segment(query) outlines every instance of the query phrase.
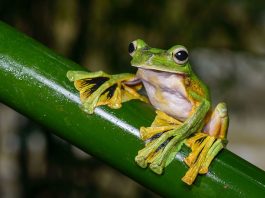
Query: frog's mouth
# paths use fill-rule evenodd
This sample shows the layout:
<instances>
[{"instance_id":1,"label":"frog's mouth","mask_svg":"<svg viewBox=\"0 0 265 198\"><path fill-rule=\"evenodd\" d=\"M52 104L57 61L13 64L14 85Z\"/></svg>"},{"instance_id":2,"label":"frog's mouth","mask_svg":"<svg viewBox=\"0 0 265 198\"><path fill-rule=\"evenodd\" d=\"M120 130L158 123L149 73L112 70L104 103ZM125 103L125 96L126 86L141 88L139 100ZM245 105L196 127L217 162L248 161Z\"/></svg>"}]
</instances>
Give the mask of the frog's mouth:
<instances>
[{"instance_id":1,"label":"frog's mouth","mask_svg":"<svg viewBox=\"0 0 265 198\"><path fill-rule=\"evenodd\" d=\"M187 73L180 71L176 71L172 70L174 71L168 70L163 68L163 70L158 68L159 67L155 67L143 65L132 65L132 66L142 70L147 70L159 73L166 73L171 74L173 73L184 77L188 75Z\"/></svg>"}]
</instances>

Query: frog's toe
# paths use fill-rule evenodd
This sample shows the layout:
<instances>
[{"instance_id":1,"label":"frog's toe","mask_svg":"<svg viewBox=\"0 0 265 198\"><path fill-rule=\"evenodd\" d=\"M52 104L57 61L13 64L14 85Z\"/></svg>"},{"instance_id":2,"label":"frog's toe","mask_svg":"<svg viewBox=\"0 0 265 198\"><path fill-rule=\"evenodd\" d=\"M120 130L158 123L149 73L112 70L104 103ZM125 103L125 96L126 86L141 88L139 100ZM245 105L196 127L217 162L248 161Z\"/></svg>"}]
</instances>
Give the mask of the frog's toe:
<instances>
[{"instance_id":1,"label":"frog's toe","mask_svg":"<svg viewBox=\"0 0 265 198\"><path fill-rule=\"evenodd\" d=\"M147 163L144 156L138 155L135 157L135 161L140 167L145 168L147 167Z\"/></svg>"},{"instance_id":2,"label":"frog's toe","mask_svg":"<svg viewBox=\"0 0 265 198\"><path fill-rule=\"evenodd\" d=\"M83 111L89 114L93 114L94 110L94 109L83 107L82 106Z\"/></svg>"},{"instance_id":3,"label":"frog's toe","mask_svg":"<svg viewBox=\"0 0 265 198\"><path fill-rule=\"evenodd\" d=\"M84 111L89 114L93 114L95 106L94 108L94 105L88 103L84 103L81 107L83 111Z\"/></svg>"},{"instance_id":4,"label":"frog's toe","mask_svg":"<svg viewBox=\"0 0 265 198\"><path fill-rule=\"evenodd\" d=\"M187 184L189 185L193 185L192 184L194 181L193 177L187 176L185 175L181 180Z\"/></svg>"},{"instance_id":5,"label":"frog's toe","mask_svg":"<svg viewBox=\"0 0 265 198\"><path fill-rule=\"evenodd\" d=\"M174 137L174 139L172 136L173 130L170 132L168 132L161 134L162 135L151 140L151 141L146 144L145 148L144 148L138 152L138 154L135 159L138 165L144 168L149 164L151 169L158 174L161 174L165 166L167 161L173 157L170 155L173 147L177 146L175 147L179 149L181 148L175 144L179 141L179 138Z\"/></svg>"},{"instance_id":6,"label":"frog's toe","mask_svg":"<svg viewBox=\"0 0 265 198\"><path fill-rule=\"evenodd\" d=\"M189 155L185 161L185 162L189 161L188 166L190 167L183 178L181 179L186 183L190 185L191 185L196 178L198 174L204 174L208 172L208 168L211 162L223 147L223 144L221 139L216 139L215 137L207 135L206 137L205 137L200 140L195 141L193 145L191 146L192 150L192 151Z\"/></svg>"},{"instance_id":7,"label":"frog's toe","mask_svg":"<svg viewBox=\"0 0 265 198\"><path fill-rule=\"evenodd\" d=\"M224 144L222 140L221 139L217 139L210 148L209 151L208 151L204 161L201 166L200 170L199 171L200 174L206 174L208 172L208 168L210 165L212 161L219 152L224 148Z\"/></svg>"},{"instance_id":8,"label":"frog's toe","mask_svg":"<svg viewBox=\"0 0 265 198\"><path fill-rule=\"evenodd\" d=\"M208 167L201 167L199 171L199 174L205 174L209 171Z\"/></svg>"},{"instance_id":9,"label":"frog's toe","mask_svg":"<svg viewBox=\"0 0 265 198\"><path fill-rule=\"evenodd\" d=\"M210 136L204 133L197 133L196 135L192 137L187 140L186 141L186 145L190 147L192 151L184 160L184 161L189 167L193 164L194 164L201 152L204 147L209 139Z\"/></svg>"},{"instance_id":10,"label":"frog's toe","mask_svg":"<svg viewBox=\"0 0 265 198\"><path fill-rule=\"evenodd\" d=\"M181 148L183 143L184 143L184 140L180 141L179 138L175 137L177 138L171 138L162 144L160 150L156 153L158 153L153 160L150 165L150 169L154 172L158 174L162 174L163 170L175 157L177 153Z\"/></svg>"},{"instance_id":11,"label":"frog's toe","mask_svg":"<svg viewBox=\"0 0 265 198\"><path fill-rule=\"evenodd\" d=\"M160 165L159 164L154 162L155 163L150 164L150 169L157 174L159 174L159 175L163 173L163 169L164 167Z\"/></svg>"}]
</instances>

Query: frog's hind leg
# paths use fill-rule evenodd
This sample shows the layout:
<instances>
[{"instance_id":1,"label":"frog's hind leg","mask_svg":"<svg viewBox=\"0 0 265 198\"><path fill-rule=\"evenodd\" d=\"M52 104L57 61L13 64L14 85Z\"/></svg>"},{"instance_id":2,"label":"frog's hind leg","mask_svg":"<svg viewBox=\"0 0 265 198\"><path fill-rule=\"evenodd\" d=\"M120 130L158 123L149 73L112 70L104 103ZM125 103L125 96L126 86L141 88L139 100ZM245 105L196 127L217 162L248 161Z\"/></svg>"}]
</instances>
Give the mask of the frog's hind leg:
<instances>
[{"instance_id":1,"label":"frog's hind leg","mask_svg":"<svg viewBox=\"0 0 265 198\"><path fill-rule=\"evenodd\" d=\"M224 103L219 103L216 107L212 115L210 120L206 125L203 130L206 133L212 136L214 136L223 140L226 139L229 121L226 104Z\"/></svg>"},{"instance_id":2,"label":"frog's hind leg","mask_svg":"<svg viewBox=\"0 0 265 198\"><path fill-rule=\"evenodd\" d=\"M212 114L209 120L203 129L203 133L198 133L193 136L186 141L187 146L191 147L192 152L186 157L184 161L190 168L182 179L186 184L192 184L196 177L198 173L203 174L208 173L208 168L211 162L214 158L224 147L226 143L226 136L228 125L228 120L227 109L225 103L219 103Z\"/></svg>"},{"instance_id":3,"label":"frog's hind leg","mask_svg":"<svg viewBox=\"0 0 265 198\"><path fill-rule=\"evenodd\" d=\"M214 143L211 147L208 152L205 160L201 166L199 173L204 174L208 172L208 168L211 162L214 158L219 152L221 150L226 146L227 142L227 132L229 123L229 119L227 111L227 108L225 103L219 103L216 108L212 115L211 119L205 127L203 131L211 136L214 136L216 139Z\"/></svg>"}]
</instances>

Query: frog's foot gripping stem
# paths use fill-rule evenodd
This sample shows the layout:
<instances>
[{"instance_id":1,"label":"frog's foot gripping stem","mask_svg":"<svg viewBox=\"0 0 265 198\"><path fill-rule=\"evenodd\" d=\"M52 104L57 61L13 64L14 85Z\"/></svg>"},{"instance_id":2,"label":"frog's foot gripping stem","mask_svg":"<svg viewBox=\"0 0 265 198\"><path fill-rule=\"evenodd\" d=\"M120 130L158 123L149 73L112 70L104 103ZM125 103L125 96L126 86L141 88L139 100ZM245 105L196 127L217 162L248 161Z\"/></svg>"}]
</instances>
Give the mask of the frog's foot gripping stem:
<instances>
[{"instance_id":1,"label":"frog's foot gripping stem","mask_svg":"<svg viewBox=\"0 0 265 198\"><path fill-rule=\"evenodd\" d=\"M162 112L157 110L157 115L151 126L152 127L140 127L140 135L142 139L147 141L145 148L139 151L137 156L135 158L136 163L143 168L147 167L148 164L150 164L150 169L159 175L163 172L163 168L169 164L174 158L176 154L180 149L183 141L177 138L172 137L172 133L182 122L173 118Z\"/></svg>"},{"instance_id":2,"label":"frog's foot gripping stem","mask_svg":"<svg viewBox=\"0 0 265 198\"><path fill-rule=\"evenodd\" d=\"M211 162L218 153L224 148L224 144L221 139L219 139L213 136L208 135L204 133L197 133L196 135L189 139L186 143L191 146L192 151L186 159L184 160L186 164L190 167L188 171L186 173L182 180L183 181L189 185L191 185L194 181L198 174L204 174L208 172L208 168Z\"/></svg>"},{"instance_id":3,"label":"frog's foot gripping stem","mask_svg":"<svg viewBox=\"0 0 265 198\"><path fill-rule=\"evenodd\" d=\"M175 158L176 153L180 150L183 143L186 138L196 131L197 131L205 116L209 108L209 104L207 100L203 100L196 110L189 119L185 120L183 123L170 117L163 113L158 113L158 114L154 122L150 128L145 128L141 130L141 136L144 139L151 137L146 145L143 149L139 151L137 157L136 155L135 160L138 164L140 166L144 168L150 164L150 169L154 172L158 174L162 173L164 168ZM155 127L160 127L163 129L162 131L158 132ZM164 124L159 125L162 119ZM163 128L160 126L165 126Z\"/></svg>"},{"instance_id":4,"label":"frog's foot gripping stem","mask_svg":"<svg viewBox=\"0 0 265 198\"><path fill-rule=\"evenodd\" d=\"M227 142L225 138L226 136L228 125L228 120L227 109L225 103L219 103L218 105L212 114L210 119L206 125L203 129L204 133L197 133L186 141L186 145L191 148L191 152L188 157L186 157L184 161L190 168L182 179L184 182L190 185L192 184L198 174L205 174L208 172L208 168L210 164L214 158L225 146Z\"/></svg>"},{"instance_id":5,"label":"frog's foot gripping stem","mask_svg":"<svg viewBox=\"0 0 265 198\"><path fill-rule=\"evenodd\" d=\"M121 107L121 103L128 101L132 99L138 99L147 103L147 99L143 96L142 96L137 92L141 87L142 85L138 83L134 84L127 85L126 83L135 80L135 75L126 73L122 74L113 75L109 75L101 71L96 72L74 71L68 71L67 76L70 81L74 81L75 88L80 92L80 99L82 103L83 108L87 113L92 114L96 106L107 105L111 108L116 109Z\"/></svg>"}]
</instances>

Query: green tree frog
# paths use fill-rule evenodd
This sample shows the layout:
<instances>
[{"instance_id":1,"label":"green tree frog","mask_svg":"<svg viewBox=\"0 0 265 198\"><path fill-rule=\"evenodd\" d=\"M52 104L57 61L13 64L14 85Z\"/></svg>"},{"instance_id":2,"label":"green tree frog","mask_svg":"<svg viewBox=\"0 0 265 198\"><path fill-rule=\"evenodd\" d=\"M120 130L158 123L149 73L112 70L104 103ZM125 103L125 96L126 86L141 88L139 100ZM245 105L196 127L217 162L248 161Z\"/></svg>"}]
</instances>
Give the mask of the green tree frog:
<instances>
[{"instance_id":1,"label":"green tree frog","mask_svg":"<svg viewBox=\"0 0 265 198\"><path fill-rule=\"evenodd\" d=\"M127 73L112 75L107 74L101 71L95 72L73 71L68 71L67 76L69 80L74 81L75 86L80 92L80 97L83 108L89 114L93 113L95 107L102 105L107 105L111 108L115 109L120 108L122 103L132 99L138 99L145 102L150 102L156 110L156 116L150 127L140 127L140 138L145 141L145 147L139 151L135 159L136 163L143 168L149 167L154 173L162 174L163 170L174 158L176 154L184 143L191 149L190 153L184 160L189 168L182 180L189 185L193 183L198 174L204 174L208 172L208 167L213 159L226 144L226 137L228 125L228 117L226 103L219 103L213 111L211 109L211 103L208 89L204 83L195 75L189 63L189 54L186 48L180 45L176 45L167 50L149 47L143 40L139 39L130 43L128 49L129 53L132 58L131 65L138 68L136 75ZM143 84L146 91L148 98L138 93Z\"/></svg>"}]
</instances>

